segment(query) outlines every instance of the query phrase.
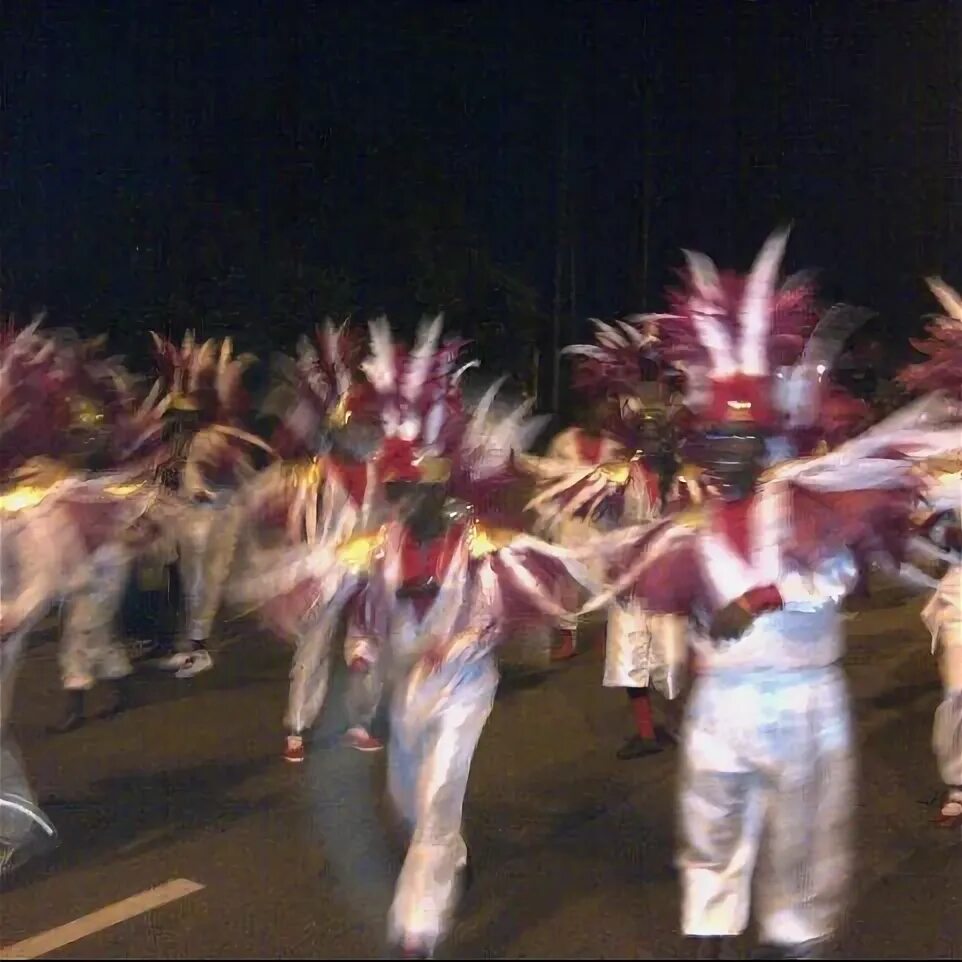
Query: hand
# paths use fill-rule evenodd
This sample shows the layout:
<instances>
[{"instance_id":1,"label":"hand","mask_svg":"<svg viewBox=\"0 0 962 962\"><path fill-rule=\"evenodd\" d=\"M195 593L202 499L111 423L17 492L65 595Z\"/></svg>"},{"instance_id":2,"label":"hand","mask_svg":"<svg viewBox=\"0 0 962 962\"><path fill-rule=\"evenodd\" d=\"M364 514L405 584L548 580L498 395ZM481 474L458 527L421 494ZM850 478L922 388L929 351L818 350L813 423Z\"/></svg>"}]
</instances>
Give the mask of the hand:
<instances>
[{"instance_id":1,"label":"hand","mask_svg":"<svg viewBox=\"0 0 962 962\"><path fill-rule=\"evenodd\" d=\"M420 581L412 581L401 585L396 592L396 597L400 599L407 599L430 598L436 596L441 588L435 578L430 578Z\"/></svg>"},{"instance_id":2,"label":"hand","mask_svg":"<svg viewBox=\"0 0 962 962\"><path fill-rule=\"evenodd\" d=\"M738 638L750 627L754 620L754 615L737 600L732 602L716 613L712 620L709 631L712 640L722 640Z\"/></svg>"},{"instance_id":3,"label":"hand","mask_svg":"<svg viewBox=\"0 0 962 962\"><path fill-rule=\"evenodd\" d=\"M359 674L366 674L370 672L372 666L370 660L364 657L357 657L352 660L349 665L349 670L354 673Z\"/></svg>"}]
</instances>

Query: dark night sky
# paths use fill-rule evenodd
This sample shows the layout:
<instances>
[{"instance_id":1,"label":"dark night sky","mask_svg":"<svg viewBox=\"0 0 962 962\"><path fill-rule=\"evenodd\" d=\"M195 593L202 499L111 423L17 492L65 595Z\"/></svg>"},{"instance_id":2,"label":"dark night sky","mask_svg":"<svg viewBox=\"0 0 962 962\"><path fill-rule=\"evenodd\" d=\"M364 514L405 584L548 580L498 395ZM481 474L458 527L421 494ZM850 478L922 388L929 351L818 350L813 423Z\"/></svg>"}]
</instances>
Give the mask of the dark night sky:
<instances>
[{"instance_id":1,"label":"dark night sky","mask_svg":"<svg viewBox=\"0 0 962 962\"><path fill-rule=\"evenodd\" d=\"M554 266L561 103L568 102L579 317L641 308L638 226L647 131L654 179L650 272L653 307L682 246L704 250L721 263L745 268L767 233L783 220L796 224L787 267L820 266L827 293L874 306L892 331L912 325L931 306L920 277L935 271L962 285L962 168L960 164L962 5L954 2L824 3L431 3L61 3L40 1L9 9L4 56L7 125L2 248L6 304L22 308L45 303L89 321L108 287L114 300L144 297L130 266L136 245L176 247L183 262L204 230L231 257L232 229L217 221L220 204L245 211L263 237L277 237L315 262L340 266L358 278L371 307L383 299L383 278L398 270L387 224L400 197L430 205L442 180L464 203L471 233L496 261L534 285L550 309ZM151 209L150 228L120 229L115 223L141 207ZM653 110L647 128L643 106L648 82Z\"/></svg>"}]
</instances>

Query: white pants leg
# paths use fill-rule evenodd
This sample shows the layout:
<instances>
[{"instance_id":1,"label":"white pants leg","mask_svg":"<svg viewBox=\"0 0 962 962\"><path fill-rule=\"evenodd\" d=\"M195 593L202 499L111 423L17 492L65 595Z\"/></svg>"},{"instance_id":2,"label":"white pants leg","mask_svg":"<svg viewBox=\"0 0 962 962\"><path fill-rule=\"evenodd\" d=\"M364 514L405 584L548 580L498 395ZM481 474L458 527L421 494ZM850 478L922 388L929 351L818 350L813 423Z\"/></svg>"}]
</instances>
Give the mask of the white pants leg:
<instances>
[{"instance_id":1,"label":"white pants leg","mask_svg":"<svg viewBox=\"0 0 962 962\"><path fill-rule=\"evenodd\" d=\"M757 917L764 942L791 946L831 936L844 909L850 875L853 784L851 729L844 678L836 668L786 672L760 672L702 678L693 695L687 723L681 809L684 843L680 861L683 872L683 928L687 935L736 935L747 927L757 864Z\"/></svg>"},{"instance_id":2,"label":"white pants leg","mask_svg":"<svg viewBox=\"0 0 962 962\"><path fill-rule=\"evenodd\" d=\"M86 581L67 601L59 654L63 687L68 690L89 690L100 679L118 679L129 675L132 670L126 651L115 635L115 622L119 612L130 571L130 560L126 553L118 550L98 559Z\"/></svg>"},{"instance_id":3,"label":"white pants leg","mask_svg":"<svg viewBox=\"0 0 962 962\"><path fill-rule=\"evenodd\" d=\"M322 624L309 629L299 638L291 671L291 680L287 710L284 721L289 732L298 734L302 733L312 726L324 705L329 685L332 636L326 625Z\"/></svg>"},{"instance_id":4,"label":"white pants leg","mask_svg":"<svg viewBox=\"0 0 962 962\"><path fill-rule=\"evenodd\" d=\"M8 724L13 698L16 676L29 632L39 619L38 617L0 642L0 859L13 853L28 837L32 829L37 825L48 836L55 837L55 830L38 806L22 765Z\"/></svg>"},{"instance_id":5,"label":"white pants leg","mask_svg":"<svg viewBox=\"0 0 962 962\"><path fill-rule=\"evenodd\" d=\"M933 730L933 747L942 780L945 785L953 788L962 787L962 689L947 692L935 712Z\"/></svg>"},{"instance_id":6,"label":"white pants leg","mask_svg":"<svg viewBox=\"0 0 962 962\"><path fill-rule=\"evenodd\" d=\"M392 940L415 939L432 948L446 931L456 903L459 875L468 854L461 833L462 809L473 755L494 701L499 676L492 655L460 667L444 666L439 672L419 682L413 691L409 678L394 691L389 752L389 789L393 802L413 834L396 889L389 920L389 933Z\"/></svg>"},{"instance_id":7,"label":"white pants leg","mask_svg":"<svg viewBox=\"0 0 962 962\"><path fill-rule=\"evenodd\" d=\"M377 661L366 672L353 671L349 673L346 696L348 723L349 727L359 727L369 732L380 705L383 687L382 666Z\"/></svg>"},{"instance_id":8,"label":"white pants leg","mask_svg":"<svg viewBox=\"0 0 962 962\"><path fill-rule=\"evenodd\" d=\"M206 641L209 637L222 600L224 589L232 564L242 516L235 505L229 503L223 506L195 505L186 513L180 537L180 560L187 619L187 636L190 641Z\"/></svg>"}]
</instances>

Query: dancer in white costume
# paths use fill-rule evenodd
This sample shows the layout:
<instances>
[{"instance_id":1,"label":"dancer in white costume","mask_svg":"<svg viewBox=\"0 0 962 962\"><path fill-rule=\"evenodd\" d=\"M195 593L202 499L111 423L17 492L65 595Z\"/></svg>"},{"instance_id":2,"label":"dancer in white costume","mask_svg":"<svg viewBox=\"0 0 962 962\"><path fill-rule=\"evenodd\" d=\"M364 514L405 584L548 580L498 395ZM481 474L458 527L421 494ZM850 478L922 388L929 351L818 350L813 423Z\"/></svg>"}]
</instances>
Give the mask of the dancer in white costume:
<instances>
[{"instance_id":1,"label":"dancer in white costume","mask_svg":"<svg viewBox=\"0 0 962 962\"><path fill-rule=\"evenodd\" d=\"M378 482L385 485L396 510L393 521L341 544L320 541L291 565L276 564L274 577L249 585L248 594L305 612L334 607L353 592L356 604L351 634L382 667L391 689L391 735L388 747L389 793L410 840L390 911L389 935L407 957L429 957L449 927L469 855L461 831L462 809L472 757L494 700L498 679L495 647L518 621L562 621L571 614L557 603L558 590L575 576L590 584L587 575L568 553L514 529L481 521L475 508L453 509L452 498L462 505L492 504L491 491L513 481L511 454L526 447L540 425L527 421L527 404L492 426L489 411L496 387L489 391L470 420L462 412L455 361L461 344L438 346L440 319L422 330L412 353L401 351L383 322L372 325L372 356L365 365L384 436L376 461Z\"/></svg>"},{"instance_id":2,"label":"dancer in white costume","mask_svg":"<svg viewBox=\"0 0 962 962\"><path fill-rule=\"evenodd\" d=\"M626 452L621 442L604 429L610 407L606 400L593 402L579 425L566 428L553 438L546 453L547 460L571 472L595 469L604 463L626 458ZM594 537L598 530L593 519L573 514L563 517L554 517L542 514L542 522L548 521L543 532L557 543L570 548L582 547ZM552 660L562 661L571 657L578 651L578 625L560 630L560 641L551 653ZM597 577L603 579L603 573L600 566L586 558L586 562ZM577 598L563 599L571 607L577 606Z\"/></svg>"},{"instance_id":3,"label":"dancer in white costume","mask_svg":"<svg viewBox=\"0 0 962 962\"><path fill-rule=\"evenodd\" d=\"M0 683L0 876L5 876L57 839L53 826L35 803L9 728L17 667L29 634L58 601L86 582L94 558L125 538L127 532L142 519L154 496L150 484L139 483L136 475L79 475L54 461L66 448L71 419L70 395L75 386L75 372L55 341L37 334L35 325L19 333L6 329L0 332L0 542ZM135 433L149 441L151 427Z\"/></svg>"},{"instance_id":4,"label":"dancer in white costume","mask_svg":"<svg viewBox=\"0 0 962 962\"><path fill-rule=\"evenodd\" d=\"M283 460L262 473L244 497L245 513L255 533L277 532L286 545L343 540L359 527L366 528L378 522L377 486L358 452L349 452L346 435L351 432L350 411L363 344L347 327L336 328L329 322L316 329L313 341L301 338L296 358L279 357L274 370L278 380L264 405L281 418L271 443ZM272 627L294 644L290 691L284 722L288 731L284 759L298 764L305 759L305 737L325 705L332 662L333 644L339 631L342 605L338 603L291 624L283 619L288 609L281 605ZM380 698L380 675L373 660L350 632L345 640L345 654L350 670L347 696L349 723L346 742L360 751L376 751L384 747L370 730ZM246 561L259 570L258 547Z\"/></svg>"},{"instance_id":5,"label":"dancer in white costume","mask_svg":"<svg viewBox=\"0 0 962 962\"><path fill-rule=\"evenodd\" d=\"M576 391L607 412L606 435L611 441L603 462L560 460L551 456L524 460L530 471L552 482L534 498L529 506L538 510L550 529L583 531L584 536L567 542L575 546L583 545L599 532L660 517L664 500L662 488L671 472L671 452L668 445L669 393L666 378L654 355L655 341L651 326L630 317L612 324L595 321L596 343L569 347L565 352L576 356L573 381ZM664 745L656 735L650 692L652 684L669 700L676 698L682 685L684 651L682 625L669 625L659 616L653 620L639 601L613 602L607 613L604 686L626 689L636 730L619 750L616 757L625 760L657 753ZM607 576L602 558L595 559L596 577Z\"/></svg>"},{"instance_id":6,"label":"dancer in white costume","mask_svg":"<svg viewBox=\"0 0 962 962\"><path fill-rule=\"evenodd\" d=\"M253 455L257 447L273 455L272 448L240 426L250 404L242 383L244 372L255 359L250 354L234 358L232 340L197 342L189 331L180 347L152 333L155 350L176 407L194 412L195 426L187 445L180 476L179 492L184 505L177 533L181 587L186 609L185 637L179 643L180 650L168 660L166 666L175 669L177 677L186 678L211 668L213 663L207 644L223 595L242 528L242 488L257 473Z\"/></svg>"},{"instance_id":7,"label":"dancer in white costume","mask_svg":"<svg viewBox=\"0 0 962 962\"><path fill-rule=\"evenodd\" d=\"M681 792L683 927L699 957L719 958L725 941L746 928L753 901L767 958L818 958L844 910L850 868L853 756L848 698L839 662L844 640L839 608L863 566L879 553L899 553L918 487L909 457L932 455L956 444L950 410L925 416L943 431L919 427L919 410L912 409L824 457L772 466L763 477L769 439L813 416L822 373L812 356L833 352L818 343L833 336L820 325L806 347L804 336L817 320L810 289L791 282L777 290L777 272L787 234L778 233L765 244L748 278L718 273L707 257L690 253L685 289L671 293L671 314L659 316L659 339L669 361L684 363L701 395L688 401L705 425L701 457L711 484L711 498L701 511L611 535L612 561L625 573L592 604L602 606L621 593L642 599L651 610L684 615L691 621L699 671L688 706Z\"/></svg>"},{"instance_id":8,"label":"dancer in white costume","mask_svg":"<svg viewBox=\"0 0 962 962\"><path fill-rule=\"evenodd\" d=\"M160 397L159 384L141 402L137 397L136 380L116 358L102 357L103 338L80 342L68 332L59 332L57 347L71 371L68 399L71 416L64 452L76 477L121 472L153 490L157 466L166 458L163 417L170 400ZM120 713L129 702L126 680L132 671L127 652L117 632L123 598L137 555L155 542L156 525L143 519L123 536L103 544L94 552L64 603L59 657L65 698L64 713L51 730L62 734L83 725L85 696L101 681L110 685L110 703L105 715ZM156 497L151 496L152 514L164 513Z\"/></svg>"},{"instance_id":9,"label":"dancer in white costume","mask_svg":"<svg viewBox=\"0 0 962 962\"><path fill-rule=\"evenodd\" d=\"M950 566L921 616L931 632L933 654L937 657L943 688L943 697L935 713L932 743L945 791L937 821L946 827L954 828L962 824L962 592L960 518L962 511L962 477L957 456L954 463L931 477L926 499L932 514L925 535L941 560ZM930 324L927 338L913 344L928 357L924 362L907 366L899 376L903 384L914 391L940 389L962 403L962 297L941 280L931 279L928 283L946 313Z\"/></svg>"}]
</instances>

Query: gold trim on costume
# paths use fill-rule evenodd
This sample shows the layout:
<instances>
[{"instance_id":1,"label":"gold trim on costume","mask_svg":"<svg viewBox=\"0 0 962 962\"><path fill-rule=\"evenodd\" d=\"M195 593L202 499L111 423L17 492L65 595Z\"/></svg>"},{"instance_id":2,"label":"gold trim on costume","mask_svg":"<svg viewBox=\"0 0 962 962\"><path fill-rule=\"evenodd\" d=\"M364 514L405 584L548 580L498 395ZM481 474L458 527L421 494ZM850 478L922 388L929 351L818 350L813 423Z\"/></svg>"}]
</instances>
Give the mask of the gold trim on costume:
<instances>
[{"instance_id":1,"label":"gold trim on costume","mask_svg":"<svg viewBox=\"0 0 962 962\"><path fill-rule=\"evenodd\" d=\"M370 570L384 542L386 534L386 529L382 528L371 534L358 536L349 540L336 549L337 560L355 574L364 574Z\"/></svg>"},{"instance_id":2,"label":"gold trim on costume","mask_svg":"<svg viewBox=\"0 0 962 962\"><path fill-rule=\"evenodd\" d=\"M499 550L511 544L518 537L518 532L510 529L488 527L478 522L474 522L470 526L467 533L467 539L469 552L472 558L479 558Z\"/></svg>"},{"instance_id":3,"label":"gold trim on costume","mask_svg":"<svg viewBox=\"0 0 962 962\"><path fill-rule=\"evenodd\" d=\"M626 485L630 476L630 470L633 459L628 461L613 461L604 463L599 465L598 470L605 479L617 485Z\"/></svg>"},{"instance_id":4,"label":"gold trim on costume","mask_svg":"<svg viewBox=\"0 0 962 962\"><path fill-rule=\"evenodd\" d=\"M12 514L39 505L50 491L53 485L43 487L31 485L20 485L12 490L0 496L0 511Z\"/></svg>"},{"instance_id":5,"label":"gold trim on costume","mask_svg":"<svg viewBox=\"0 0 962 962\"><path fill-rule=\"evenodd\" d=\"M336 405L328 417L328 423L333 427L338 428L342 428L349 422L352 413L349 406L350 402L349 395L344 393L339 399Z\"/></svg>"},{"instance_id":6,"label":"gold trim on costume","mask_svg":"<svg viewBox=\"0 0 962 962\"><path fill-rule=\"evenodd\" d=\"M420 458L414 463L418 471L422 483L442 483L448 480L451 474L451 461L446 458L431 456L425 456Z\"/></svg>"}]
</instances>

